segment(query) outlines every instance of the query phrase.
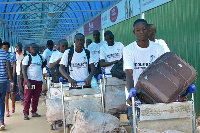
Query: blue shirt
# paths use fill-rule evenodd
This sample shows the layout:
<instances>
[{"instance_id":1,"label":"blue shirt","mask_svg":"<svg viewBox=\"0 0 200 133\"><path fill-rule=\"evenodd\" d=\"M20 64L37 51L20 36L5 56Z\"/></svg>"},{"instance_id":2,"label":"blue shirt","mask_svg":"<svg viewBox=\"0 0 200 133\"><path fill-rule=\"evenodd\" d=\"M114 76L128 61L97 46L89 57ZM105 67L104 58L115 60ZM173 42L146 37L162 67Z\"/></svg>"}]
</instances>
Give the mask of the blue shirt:
<instances>
[{"instance_id":1,"label":"blue shirt","mask_svg":"<svg viewBox=\"0 0 200 133\"><path fill-rule=\"evenodd\" d=\"M9 61L9 57L8 53L7 53L1 49L0 50L0 83L3 83L7 81L7 78L8 74L7 73L6 62Z\"/></svg>"},{"instance_id":2,"label":"blue shirt","mask_svg":"<svg viewBox=\"0 0 200 133\"><path fill-rule=\"evenodd\" d=\"M7 53L9 54L8 57L10 61L11 67L13 67L13 62L17 61L15 53L11 52L13 53Z\"/></svg>"}]
</instances>

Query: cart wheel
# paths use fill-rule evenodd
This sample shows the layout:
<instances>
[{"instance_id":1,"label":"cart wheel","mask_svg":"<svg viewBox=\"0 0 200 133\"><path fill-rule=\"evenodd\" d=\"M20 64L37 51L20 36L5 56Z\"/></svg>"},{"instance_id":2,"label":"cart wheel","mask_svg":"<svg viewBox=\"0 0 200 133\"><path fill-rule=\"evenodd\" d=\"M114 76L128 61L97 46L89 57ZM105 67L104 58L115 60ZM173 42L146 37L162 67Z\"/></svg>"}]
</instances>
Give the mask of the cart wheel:
<instances>
[{"instance_id":1,"label":"cart wheel","mask_svg":"<svg viewBox=\"0 0 200 133\"><path fill-rule=\"evenodd\" d=\"M66 126L66 133L70 133L70 129L69 126Z\"/></svg>"},{"instance_id":2,"label":"cart wheel","mask_svg":"<svg viewBox=\"0 0 200 133\"><path fill-rule=\"evenodd\" d=\"M55 130L53 129L53 125L50 126L51 130Z\"/></svg>"}]
</instances>

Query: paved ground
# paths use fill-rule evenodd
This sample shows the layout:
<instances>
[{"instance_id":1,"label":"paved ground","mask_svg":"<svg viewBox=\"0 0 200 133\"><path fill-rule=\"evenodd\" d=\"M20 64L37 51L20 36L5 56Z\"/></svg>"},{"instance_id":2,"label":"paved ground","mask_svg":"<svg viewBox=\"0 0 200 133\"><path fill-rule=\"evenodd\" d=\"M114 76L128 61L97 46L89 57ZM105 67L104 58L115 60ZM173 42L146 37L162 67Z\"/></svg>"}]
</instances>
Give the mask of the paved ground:
<instances>
[{"instance_id":1,"label":"paved ground","mask_svg":"<svg viewBox=\"0 0 200 133\"><path fill-rule=\"evenodd\" d=\"M58 128L58 130L56 131L51 129L49 125L46 120L46 106L43 104L42 103L43 98L40 98L39 106L38 109L38 113L43 116L39 118L32 118L30 115L30 120L23 120L23 114L22 112L23 108L20 102L16 102L16 111L13 115L13 113L10 114L10 117L5 117L5 121L6 127L4 132L9 133L63 133L63 127ZM130 129L129 127L125 127L129 132L127 133L130 133ZM126 117L124 117L123 120L124 121ZM11 103L10 104L11 106Z\"/></svg>"},{"instance_id":2,"label":"paved ground","mask_svg":"<svg viewBox=\"0 0 200 133\"><path fill-rule=\"evenodd\" d=\"M41 104L43 99L41 98L40 100L38 109L38 113L42 115L42 117L38 118L32 118L30 115L30 120L23 120L23 114L22 112L23 108L20 102L16 102L16 111L13 115L13 113L10 114L10 117L5 117L6 130L3 132L10 133L63 133L63 131L64 130L60 129L57 131L50 130L50 127L47 122L46 119L45 112L46 114L46 106Z\"/></svg>"}]
</instances>

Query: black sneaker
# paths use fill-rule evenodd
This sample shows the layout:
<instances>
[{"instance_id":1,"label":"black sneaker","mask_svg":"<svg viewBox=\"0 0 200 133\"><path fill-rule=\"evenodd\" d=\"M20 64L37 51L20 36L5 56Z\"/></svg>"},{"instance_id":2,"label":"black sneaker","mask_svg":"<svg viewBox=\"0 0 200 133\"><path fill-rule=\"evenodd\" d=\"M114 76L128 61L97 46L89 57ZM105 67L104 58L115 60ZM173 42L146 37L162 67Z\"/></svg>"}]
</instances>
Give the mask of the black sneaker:
<instances>
[{"instance_id":1,"label":"black sneaker","mask_svg":"<svg viewBox=\"0 0 200 133\"><path fill-rule=\"evenodd\" d=\"M24 120L29 120L29 119L28 115L24 115Z\"/></svg>"},{"instance_id":2,"label":"black sneaker","mask_svg":"<svg viewBox=\"0 0 200 133\"><path fill-rule=\"evenodd\" d=\"M42 116L37 113L32 113L32 117L40 117Z\"/></svg>"}]
</instances>

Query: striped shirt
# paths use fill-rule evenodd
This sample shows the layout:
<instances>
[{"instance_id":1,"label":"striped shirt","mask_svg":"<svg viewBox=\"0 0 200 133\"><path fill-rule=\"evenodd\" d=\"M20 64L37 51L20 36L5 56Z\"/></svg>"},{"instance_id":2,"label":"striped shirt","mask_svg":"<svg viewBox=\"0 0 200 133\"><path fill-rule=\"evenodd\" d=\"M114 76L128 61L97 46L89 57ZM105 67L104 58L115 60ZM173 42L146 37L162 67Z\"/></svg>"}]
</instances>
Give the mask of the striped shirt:
<instances>
[{"instance_id":1,"label":"striped shirt","mask_svg":"<svg viewBox=\"0 0 200 133\"><path fill-rule=\"evenodd\" d=\"M3 83L7 81L7 77L8 77L7 73L6 62L9 61L9 57L8 53L7 53L1 49L0 50L0 83Z\"/></svg>"},{"instance_id":2,"label":"striped shirt","mask_svg":"<svg viewBox=\"0 0 200 133\"><path fill-rule=\"evenodd\" d=\"M16 62L17 61L15 53L7 53L9 54L9 58L11 66L12 68L13 66L13 62Z\"/></svg>"}]
</instances>

